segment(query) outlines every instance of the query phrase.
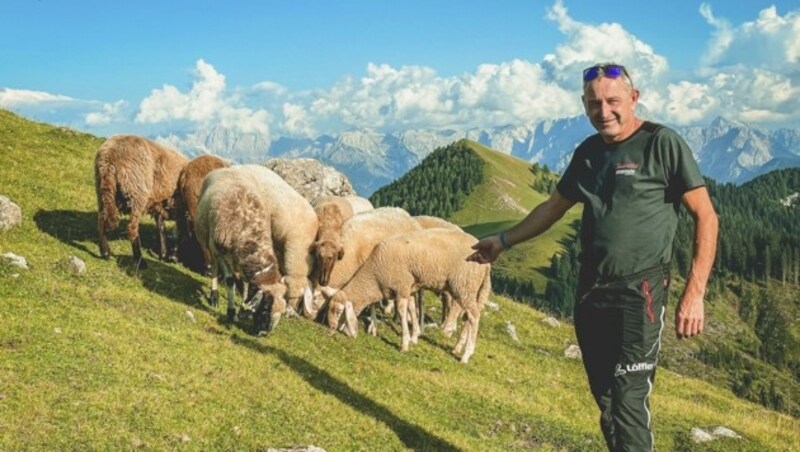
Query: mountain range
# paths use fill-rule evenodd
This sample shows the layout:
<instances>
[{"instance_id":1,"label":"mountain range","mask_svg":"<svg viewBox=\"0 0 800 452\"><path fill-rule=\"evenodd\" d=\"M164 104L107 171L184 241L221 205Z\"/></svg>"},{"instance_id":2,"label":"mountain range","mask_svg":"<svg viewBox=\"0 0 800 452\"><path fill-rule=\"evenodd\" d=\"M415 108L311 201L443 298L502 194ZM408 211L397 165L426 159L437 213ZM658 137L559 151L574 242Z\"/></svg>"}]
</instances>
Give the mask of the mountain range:
<instances>
[{"instance_id":1,"label":"mountain range","mask_svg":"<svg viewBox=\"0 0 800 452\"><path fill-rule=\"evenodd\" d=\"M314 138L279 137L274 139L254 133L240 133L220 126L189 132L177 132L153 138L193 156L205 152L216 154L234 161L255 163L278 157L301 157L314 158L347 174L359 195L367 196L405 173L435 149L466 138L507 154L560 171L566 167L574 149L583 139L595 132L585 116L579 116L530 124L466 130L408 130L392 133L382 133L367 129L352 130L336 135L324 135ZM674 127L690 145L704 175L721 182L743 183L775 169L800 166L800 129L766 130L718 117L709 126Z\"/></svg>"}]
</instances>

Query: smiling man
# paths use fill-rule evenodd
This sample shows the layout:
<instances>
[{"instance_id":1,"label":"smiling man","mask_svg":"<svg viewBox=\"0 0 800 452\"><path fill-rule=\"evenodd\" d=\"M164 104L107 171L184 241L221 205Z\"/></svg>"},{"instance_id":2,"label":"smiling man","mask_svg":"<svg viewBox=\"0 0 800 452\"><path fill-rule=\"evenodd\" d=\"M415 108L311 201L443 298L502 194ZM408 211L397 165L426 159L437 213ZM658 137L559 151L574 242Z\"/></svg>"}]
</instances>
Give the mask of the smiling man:
<instances>
[{"instance_id":1,"label":"smiling man","mask_svg":"<svg viewBox=\"0 0 800 452\"><path fill-rule=\"evenodd\" d=\"M493 262L504 250L544 232L578 201L584 204L581 232L581 268L574 317L575 329L592 393L601 411L600 424L609 450L652 450L654 442L649 402L658 362L670 276L669 270L680 205L684 205L695 221L695 244L691 269L675 315L676 335L682 339L702 333L704 325L703 297L715 254L718 222L702 177L689 147L677 133L667 127L637 118L635 111L639 95L626 68L613 62L590 66L583 73L583 101L586 115L598 133L588 138L576 148L570 163L549 199L536 207L518 224L498 235L484 238L474 246L475 252L469 259L484 263Z\"/></svg>"}]
</instances>

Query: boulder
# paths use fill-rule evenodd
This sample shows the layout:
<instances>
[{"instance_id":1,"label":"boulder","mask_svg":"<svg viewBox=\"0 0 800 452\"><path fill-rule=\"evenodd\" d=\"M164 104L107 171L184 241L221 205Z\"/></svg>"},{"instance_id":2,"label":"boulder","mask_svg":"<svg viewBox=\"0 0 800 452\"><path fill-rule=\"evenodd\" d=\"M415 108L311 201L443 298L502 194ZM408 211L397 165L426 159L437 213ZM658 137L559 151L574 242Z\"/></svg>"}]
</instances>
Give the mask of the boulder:
<instances>
[{"instance_id":1,"label":"boulder","mask_svg":"<svg viewBox=\"0 0 800 452\"><path fill-rule=\"evenodd\" d=\"M79 258L73 255L70 255L66 262L66 266L67 270L74 274L79 275L86 273L87 270L85 262Z\"/></svg>"},{"instance_id":2,"label":"boulder","mask_svg":"<svg viewBox=\"0 0 800 452\"><path fill-rule=\"evenodd\" d=\"M6 252L1 256L6 260L12 265L27 270L29 269L27 261L24 257L15 254L10 252Z\"/></svg>"},{"instance_id":3,"label":"boulder","mask_svg":"<svg viewBox=\"0 0 800 452\"><path fill-rule=\"evenodd\" d=\"M323 196L347 196L356 194L349 179L344 174L329 166L324 165L317 160L308 158L288 159L279 158L267 161L264 165L280 176L299 193L312 203L316 199Z\"/></svg>"},{"instance_id":4,"label":"boulder","mask_svg":"<svg viewBox=\"0 0 800 452\"><path fill-rule=\"evenodd\" d=\"M582 354L580 349L578 345L576 345L572 344L572 345L567 346L564 352L564 356L567 358L572 359L580 359L582 358Z\"/></svg>"},{"instance_id":5,"label":"boulder","mask_svg":"<svg viewBox=\"0 0 800 452\"><path fill-rule=\"evenodd\" d=\"M6 231L22 223L22 211L20 207L11 201L8 197L0 195L0 231Z\"/></svg>"},{"instance_id":6,"label":"boulder","mask_svg":"<svg viewBox=\"0 0 800 452\"><path fill-rule=\"evenodd\" d=\"M547 318L542 319L542 322L550 326L551 327L556 328L560 326L560 322L552 316L545 317Z\"/></svg>"}]
</instances>

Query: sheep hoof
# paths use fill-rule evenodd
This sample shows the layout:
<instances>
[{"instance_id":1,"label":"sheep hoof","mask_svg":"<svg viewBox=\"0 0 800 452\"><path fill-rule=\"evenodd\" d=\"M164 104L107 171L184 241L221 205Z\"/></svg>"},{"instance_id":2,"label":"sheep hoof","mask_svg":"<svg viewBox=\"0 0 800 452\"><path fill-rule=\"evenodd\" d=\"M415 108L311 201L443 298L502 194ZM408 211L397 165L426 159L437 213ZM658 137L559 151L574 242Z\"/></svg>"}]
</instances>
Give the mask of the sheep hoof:
<instances>
[{"instance_id":1,"label":"sheep hoof","mask_svg":"<svg viewBox=\"0 0 800 452\"><path fill-rule=\"evenodd\" d=\"M372 336L377 336L377 327L375 323L370 323L367 329L368 334Z\"/></svg>"},{"instance_id":2,"label":"sheep hoof","mask_svg":"<svg viewBox=\"0 0 800 452\"><path fill-rule=\"evenodd\" d=\"M237 316L236 311L234 308L230 308L227 310L227 314L226 318L228 323L235 323L237 319Z\"/></svg>"},{"instance_id":3,"label":"sheep hoof","mask_svg":"<svg viewBox=\"0 0 800 452\"><path fill-rule=\"evenodd\" d=\"M112 256L110 252L101 252L100 257L105 260L109 260L111 257Z\"/></svg>"},{"instance_id":4,"label":"sheep hoof","mask_svg":"<svg viewBox=\"0 0 800 452\"><path fill-rule=\"evenodd\" d=\"M217 307L219 299L219 294L218 290L212 290L209 298L209 302L210 306L215 307Z\"/></svg>"}]
</instances>

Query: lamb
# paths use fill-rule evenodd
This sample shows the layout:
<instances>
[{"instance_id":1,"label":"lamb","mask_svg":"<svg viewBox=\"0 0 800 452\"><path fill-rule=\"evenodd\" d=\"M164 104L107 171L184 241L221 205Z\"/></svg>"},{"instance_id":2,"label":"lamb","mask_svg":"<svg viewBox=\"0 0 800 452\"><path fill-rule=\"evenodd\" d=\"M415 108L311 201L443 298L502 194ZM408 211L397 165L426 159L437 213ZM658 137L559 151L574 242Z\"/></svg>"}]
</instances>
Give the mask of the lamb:
<instances>
[{"instance_id":1,"label":"lamb","mask_svg":"<svg viewBox=\"0 0 800 452\"><path fill-rule=\"evenodd\" d=\"M210 264L210 257L205 254L199 256L201 248L195 237L194 224L200 192L205 177L212 171L216 169L230 167L229 163L218 157L212 155L204 154L193 159L186 164L181 171L177 182L176 201L176 224L178 231L178 252L187 267L200 271L207 271Z\"/></svg>"},{"instance_id":2,"label":"lamb","mask_svg":"<svg viewBox=\"0 0 800 452\"><path fill-rule=\"evenodd\" d=\"M313 204L318 220L319 225L316 240L313 245L312 249L317 267L316 282L323 286L328 285L331 273L337 261L343 258L344 253L341 238L343 224L355 214L373 209L372 204L366 199L355 196L340 197L334 196L325 196L316 199Z\"/></svg>"},{"instance_id":3,"label":"lamb","mask_svg":"<svg viewBox=\"0 0 800 452\"><path fill-rule=\"evenodd\" d=\"M211 256L213 278L216 274L213 267L223 261L223 270L228 269L225 276L231 276L237 267L242 270L247 281L263 285L256 277L266 272L265 278L273 284L278 273L284 275L281 280L286 286L286 302L296 311L301 297L311 297L311 291L308 279L311 261L309 251L317 230L317 218L310 204L275 173L265 167L257 165L239 165L212 171L205 179L201 193L194 230L198 240ZM278 322L286 304L273 304L272 315L273 322ZM232 320L234 314L231 297L229 292L228 318ZM269 266L273 254L279 264L273 267ZM275 288L265 288L261 290L266 294ZM212 301L215 282L212 278Z\"/></svg>"},{"instance_id":4,"label":"lamb","mask_svg":"<svg viewBox=\"0 0 800 452\"><path fill-rule=\"evenodd\" d=\"M466 314L460 337L452 353L457 355L463 351L461 362L466 363L474 352L481 312L491 290L490 265L467 261L467 257L474 251L470 248L477 240L472 236L460 231L437 228L412 232L386 239L377 246L364 264L348 283L332 296L328 309L328 326L333 330L342 326L347 334L353 337L357 336L356 317L364 308L380 298L396 299L402 325L402 336L401 351L408 351L410 342L416 343L419 332L416 327L413 336L409 334L407 320L409 313L408 305L414 292L422 288L437 291L448 291Z\"/></svg>"},{"instance_id":5,"label":"lamb","mask_svg":"<svg viewBox=\"0 0 800 452\"><path fill-rule=\"evenodd\" d=\"M457 327L456 323L461 311L460 307L452 302L452 298L449 293L445 291L439 294L442 306L442 317L441 328L444 335L450 337L455 331ZM423 229L438 228L442 228L463 231L460 227L448 221L438 217L425 215L419 215L412 218L418 222ZM421 328L424 327L424 309L423 298L421 292L417 292L417 304L420 315L419 314Z\"/></svg>"},{"instance_id":6,"label":"lamb","mask_svg":"<svg viewBox=\"0 0 800 452\"><path fill-rule=\"evenodd\" d=\"M366 260L372 251L383 239L397 234L422 229L405 210L394 207L383 207L355 215L343 224L341 238L343 253L341 260L334 266L323 290L315 291L315 295L311 303L304 304L304 314L310 318L315 318L324 303L323 293L327 298L347 283Z\"/></svg>"},{"instance_id":7,"label":"lamb","mask_svg":"<svg viewBox=\"0 0 800 452\"><path fill-rule=\"evenodd\" d=\"M155 219L159 235L158 248L159 259L167 260L167 247L165 233L165 221L171 218L174 208L174 195L180 171L188 161L186 157L174 150L161 146L154 142L140 137L129 135L118 135L108 139L99 147L95 157L95 185L98 208L97 226L99 238L100 257L109 259L111 255L106 232L116 229L119 223L119 210L130 215L130 221L127 227L127 236L131 243L133 252L133 258L138 268L146 268L146 262L142 259L139 232L140 217L148 211Z\"/></svg>"}]
</instances>

